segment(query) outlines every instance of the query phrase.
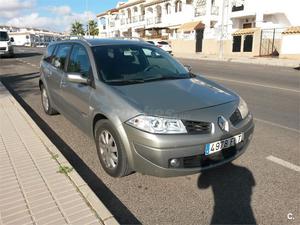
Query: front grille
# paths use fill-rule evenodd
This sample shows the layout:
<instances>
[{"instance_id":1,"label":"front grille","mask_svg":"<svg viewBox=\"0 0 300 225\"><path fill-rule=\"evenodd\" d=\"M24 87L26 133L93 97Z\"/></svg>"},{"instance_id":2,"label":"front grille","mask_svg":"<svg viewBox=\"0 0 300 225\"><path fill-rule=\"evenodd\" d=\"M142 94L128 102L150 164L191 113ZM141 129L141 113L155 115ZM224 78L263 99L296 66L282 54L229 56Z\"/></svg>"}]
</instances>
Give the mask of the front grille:
<instances>
[{"instance_id":1,"label":"front grille","mask_svg":"<svg viewBox=\"0 0 300 225\"><path fill-rule=\"evenodd\" d=\"M191 134L209 134L211 131L212 124L208 122L190 121L182 121L185 126L188 133Z\"/></svg>"},{"instance_id":2,"label":"front grille","mask_svg":"<svg viewBox=\"0 0 300 225\"><path fill-rule=\"evenodd\" d=\"M221 151L208 156L207 156L204 154L186 157L184 157L182 161L183 163L183 168L190 168L203 167L201 168L207 167L211 165L213 165L222 161L233 157L237 154L238 150L237 151L236 147L231 147L227 149L224 149Z\"/></svg>"},{"instance_id":3,"label":"front grille","mask_svg":"<svg viewBox=\"0 0 300 225\"><path fill-rule=\"evenodd\" d=\"M0 47L0 50L6 50L6 47Z\"/></svg>"},{"instance_id":4,"label":"front grille","mask_svg":"<svg viewBox=\"0 0 300 225\"><path fill-rule=\"evenodd\" d=\"M230 116L230 120L231 122L234 126L238 124L238 123L242 121L242 117L240 112L239 109L236 109L234 113Z\"/></svg>"}]
</instances>

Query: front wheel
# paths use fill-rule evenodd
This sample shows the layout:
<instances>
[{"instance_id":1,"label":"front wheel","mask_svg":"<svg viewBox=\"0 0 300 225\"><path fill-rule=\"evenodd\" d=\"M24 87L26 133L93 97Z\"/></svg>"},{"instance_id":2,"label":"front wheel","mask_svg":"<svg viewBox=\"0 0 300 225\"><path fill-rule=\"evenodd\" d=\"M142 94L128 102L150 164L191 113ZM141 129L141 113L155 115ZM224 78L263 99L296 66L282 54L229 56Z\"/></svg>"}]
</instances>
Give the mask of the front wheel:
<instances>
[{"instance_id":1,"label":"front wheel","mask_svg":"<svg viewBox=\"0 0 300 225\"><path fill-rule=\"evenodd\" d=\"M105 119L106 120L101 120L96 123L95 128L95 139L97 150L98 156L101 164L103 168L110 176L115 177L122 177L127 175L130 173L127 159L123 144L119 135L115 129L110 121Z\"/></svg>"}]
</instances>

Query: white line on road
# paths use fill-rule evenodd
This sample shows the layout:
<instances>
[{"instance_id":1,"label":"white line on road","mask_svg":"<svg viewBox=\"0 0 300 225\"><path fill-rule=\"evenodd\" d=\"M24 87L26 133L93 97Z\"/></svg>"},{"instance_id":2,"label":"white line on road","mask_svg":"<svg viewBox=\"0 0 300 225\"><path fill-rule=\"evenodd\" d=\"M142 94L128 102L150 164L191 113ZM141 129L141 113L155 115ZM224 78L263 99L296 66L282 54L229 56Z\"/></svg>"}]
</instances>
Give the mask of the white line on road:
<instances>
[{"instance_id":1,"label":"white line on road","mask_svg":"<svg viewBox=\"0 0 300 225\"><path fill-rule=\"evenodd\" d=\"M299 130L292 128L282 125L268 121L262 119L254 118L254 120L267 124L278 127L292 131L299 133L300 133L300 130Z\"/></svg>"},{"instance_id":2,"label":"white line on road","mask_svg":"<svg viewBox=\"0 0 300 225\"><path fill-rule=\"evenodd\" d=\"M266 158L266 159L278 164L290 169L294 170L295 171L300 172L300 167L291 163L281 159L271 155L267 157Z\"/></svg>"},{"instance_id":3,"label":"white line on road","mask_svg":"<svg viewBox=\"0 0 300 225\"><path fill-rule=\"evenodd\" d=\"M273 86L271 85L263 85L258 83L248 82L240 81L229 79L222 78L214 76L206 75L205 76L212 79L224 81L228 81L231 82L245 85L249 85L261 87L273 89L277 89L280 90L293 92L300 93L300 90L287 88Z\"/></svg>"}]
</instances>

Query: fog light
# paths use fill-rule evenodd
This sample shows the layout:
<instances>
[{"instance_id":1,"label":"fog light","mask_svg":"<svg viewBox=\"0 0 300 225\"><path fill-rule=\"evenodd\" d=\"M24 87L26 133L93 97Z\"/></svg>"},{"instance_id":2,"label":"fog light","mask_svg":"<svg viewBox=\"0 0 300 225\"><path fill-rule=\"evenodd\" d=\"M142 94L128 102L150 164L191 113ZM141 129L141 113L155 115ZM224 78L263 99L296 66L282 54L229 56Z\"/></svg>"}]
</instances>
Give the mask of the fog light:
<instances>
[{"instance_id":1,"label":"fog light","mask_svg":"<svg viewBox=\"0 0 300 225\"><path fill-rule=\"evenodd\" d=\"M180 162L179 159L171 159L170 162L170 166L172 167L176 167L176 168L180 166Z\"/></svg>"}]
</instances>

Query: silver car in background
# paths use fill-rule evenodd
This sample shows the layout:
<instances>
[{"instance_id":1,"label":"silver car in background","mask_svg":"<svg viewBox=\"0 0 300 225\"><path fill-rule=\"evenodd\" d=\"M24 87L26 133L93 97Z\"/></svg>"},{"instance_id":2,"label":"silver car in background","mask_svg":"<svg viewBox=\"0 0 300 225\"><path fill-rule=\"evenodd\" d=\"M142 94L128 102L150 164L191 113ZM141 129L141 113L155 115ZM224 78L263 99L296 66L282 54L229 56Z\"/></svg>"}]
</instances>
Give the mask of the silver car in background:
<instances>
[{"instance_id":1,"label":"silver car in background","mask_svg":"<svg viewBox=\"0 0 300 225\"><path fill-rule=\"evenodd\" d=\"M145 174L157 176L175 176L191 174L215 167L231 161L241 155L246 149L251 139L254 128L253 118L244 100L233 92L201 76L193 74L169 54L157 47L142 41L107 39L95 39L91 40L73 40L50 43L45 55L41 62L41 71L39 83L43 108L47 114L61 113L95 141L99 158L103 168L110 176L121 177L136 171Z\"/></svg>"}]
</instances>

